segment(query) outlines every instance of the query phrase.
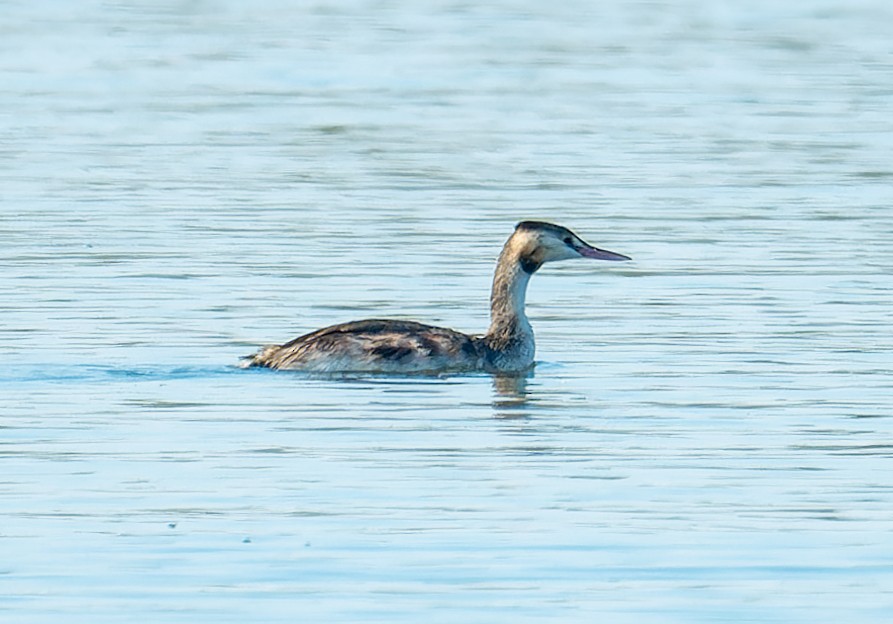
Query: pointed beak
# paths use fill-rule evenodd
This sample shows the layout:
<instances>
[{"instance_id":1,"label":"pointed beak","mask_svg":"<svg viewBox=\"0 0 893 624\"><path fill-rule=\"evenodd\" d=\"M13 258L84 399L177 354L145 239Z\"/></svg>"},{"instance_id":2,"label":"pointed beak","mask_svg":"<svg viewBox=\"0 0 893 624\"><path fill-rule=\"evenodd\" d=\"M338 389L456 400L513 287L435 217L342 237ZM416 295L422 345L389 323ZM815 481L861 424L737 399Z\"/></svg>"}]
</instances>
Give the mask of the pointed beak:
<instances>
[{"instance_id":1,"label":"pointed beak","mask_svg":"<svg viewBox=\"0 0 893 624\"><path fill-rule=\"evenodd\" d=\"M584 245L580 247L575 247L576 251L582 256L588 258L611 261L627 261L632 259L625 255L605 250L600 249L587 245L584 242Z\"/></svg>"}]
</instances>

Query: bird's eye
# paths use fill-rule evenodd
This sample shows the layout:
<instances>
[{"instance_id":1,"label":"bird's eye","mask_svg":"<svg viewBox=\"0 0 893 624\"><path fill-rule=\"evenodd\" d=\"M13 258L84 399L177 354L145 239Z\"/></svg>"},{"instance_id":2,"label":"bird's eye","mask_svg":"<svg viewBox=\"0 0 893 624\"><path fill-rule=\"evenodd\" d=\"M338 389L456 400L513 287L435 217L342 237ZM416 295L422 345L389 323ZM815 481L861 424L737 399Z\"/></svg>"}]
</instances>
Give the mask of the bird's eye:
<instances>
[{"instance_id":1,"label":"bird's eye","mask_svg":"<svg viewBox=\"0 0 893 624\"><path fill-rule=\"evenodd\" d=\"M565 237L563 240L564 243L568 245L572 245L573 243L573 241L571 237Z\"/></svg>"}]
</instances>

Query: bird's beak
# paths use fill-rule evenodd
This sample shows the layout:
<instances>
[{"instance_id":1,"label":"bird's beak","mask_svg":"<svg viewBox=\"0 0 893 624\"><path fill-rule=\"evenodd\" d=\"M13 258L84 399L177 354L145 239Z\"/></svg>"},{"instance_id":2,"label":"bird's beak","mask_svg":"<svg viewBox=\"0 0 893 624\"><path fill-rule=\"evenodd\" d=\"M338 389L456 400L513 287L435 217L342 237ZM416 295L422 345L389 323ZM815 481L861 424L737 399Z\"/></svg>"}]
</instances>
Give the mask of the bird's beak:
<instances>
[{"instance_id":1,"label":"bird's beak","mask_svg":"<svg viewBox=\"0 0 893 624\"><path fill-rule=\"evenodd\" d=\"M596 248L584 243L579 247L575 247L576 251L582 256L588 258L611 261L626 261L631 260L631 258L622 254Z\"/></svg>"}]
</instances>

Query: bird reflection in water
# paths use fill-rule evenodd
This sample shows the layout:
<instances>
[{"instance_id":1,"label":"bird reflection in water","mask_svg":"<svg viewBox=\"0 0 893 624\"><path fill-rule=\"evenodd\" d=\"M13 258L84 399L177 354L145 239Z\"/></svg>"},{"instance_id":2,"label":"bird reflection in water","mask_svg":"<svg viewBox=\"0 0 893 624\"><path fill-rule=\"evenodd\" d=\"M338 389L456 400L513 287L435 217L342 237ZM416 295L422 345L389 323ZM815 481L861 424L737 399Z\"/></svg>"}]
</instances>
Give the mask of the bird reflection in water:
<instances>
[{"instance_id":1,"label":"bird reflection in water","mask_svg":"<svg viewBox=\"0 0 893 624\"><path fill-rule=\"evenodd\" d=\"M533 371L517 374L493 375L492 380L494 394L492 404L495 418L503 419L514 419L529 418L528 403L530 394L527 389L529 379L533 377Z\"/></svg>"}]
</instances>

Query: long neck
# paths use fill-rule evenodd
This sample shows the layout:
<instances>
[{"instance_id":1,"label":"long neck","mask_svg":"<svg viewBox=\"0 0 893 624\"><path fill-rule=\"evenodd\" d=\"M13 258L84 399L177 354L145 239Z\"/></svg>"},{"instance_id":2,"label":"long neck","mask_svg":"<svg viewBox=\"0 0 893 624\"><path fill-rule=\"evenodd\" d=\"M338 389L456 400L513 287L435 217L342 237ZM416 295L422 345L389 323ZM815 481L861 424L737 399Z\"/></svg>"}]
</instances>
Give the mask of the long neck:
<instances>
[{"instance_id":1,"label":"long neck","mask_svg":"<svg viewBox=\"0 0 893 624\"><path fill-rule=\"evenodd\" d=\"M526 292L531 273L524 269L520 253L511 244L506 244L501 253L497 265L492 286L490 302L491 316L491 323L487 335L497 335L508 331L512 333L520 331L526 333L531 332L529 323L525 313Z\"/></svg>"},{"instance_id":2,"label":"long neck","mask_svg":"<svg viewBox=\"0 0 893 624\"><path fill-rule=\"evenodd\" d=\"M491 324L483 339L485 367L491 371L502 372L520 371L528 369L534 363L535 349L535 341L533 331L525 313L526 290L531 274L541 265L528 253L524 253L525 245L513 236L507 242L500 255L494 277L491 295Z\"/></svg>"}]
</instances>

